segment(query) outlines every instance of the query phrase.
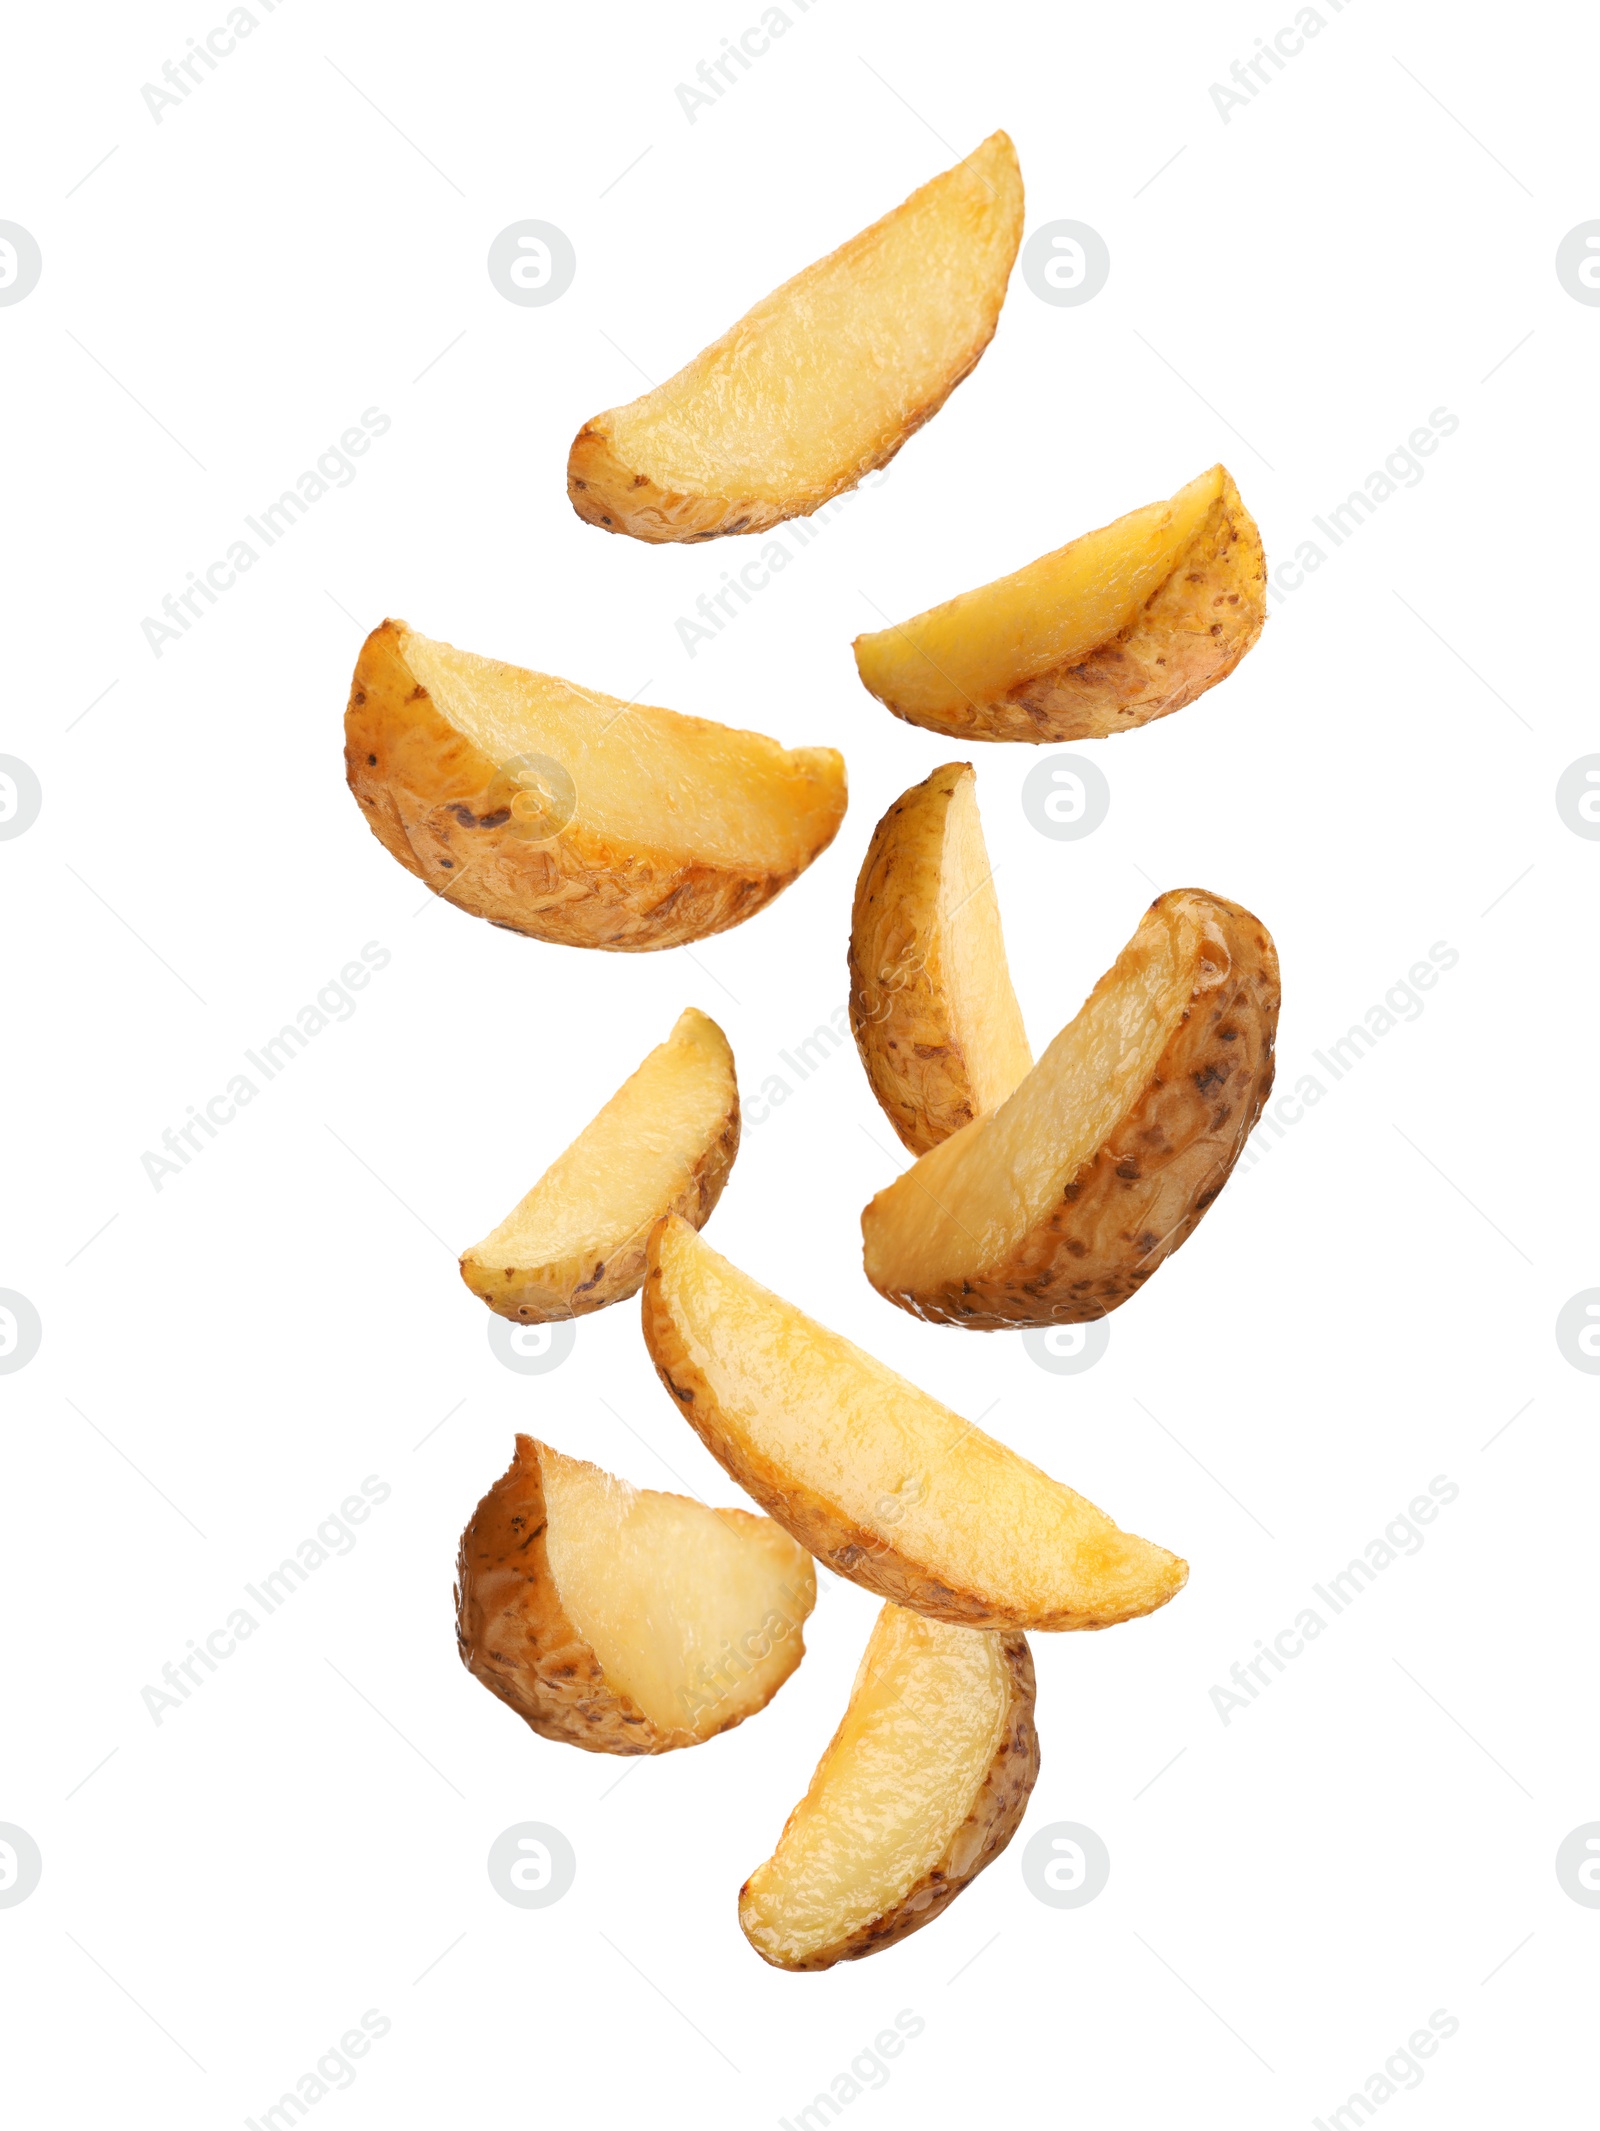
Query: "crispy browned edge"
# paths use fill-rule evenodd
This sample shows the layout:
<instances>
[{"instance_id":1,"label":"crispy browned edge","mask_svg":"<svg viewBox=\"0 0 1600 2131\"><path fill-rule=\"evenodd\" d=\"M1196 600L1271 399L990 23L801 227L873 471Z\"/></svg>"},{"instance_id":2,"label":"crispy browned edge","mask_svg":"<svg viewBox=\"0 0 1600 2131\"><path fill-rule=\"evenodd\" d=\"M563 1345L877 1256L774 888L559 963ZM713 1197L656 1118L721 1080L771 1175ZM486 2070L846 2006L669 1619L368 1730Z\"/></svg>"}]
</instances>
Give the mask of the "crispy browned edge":
<instances>
[{"instance_id":1,"label":"crispy browned edge","mask_svg":"<svg viewBox=\"0 0 1600 2131\"><path fill-rule=\"evenodd\" d=\"M781 872L696 862L634 846L618 847L574 823L546 842L533 843L512 832L499 767L449 724L405 663L400 643L408 625L390 618L369 635L357 660L346 721L346 778L374 833L393 857L445 899L506 929L556 944L622 952L653 951L691 942L742 923L774 898L830 844L846 809L841 763L837 804L802 863ZM797 776L805 756L830 757L832 750L797 750Z\"/></svg>"},{"instance_id":2,"label":"crispy browned edge","mask_svg":"<svg viewBox=\"0 0 1600 2131\"><path fill-rule=\"evenodd\" d=\"M1192 898L1206 933L1192 996L1147 1085L1064 1192L1053 1213L1018 1244L1003 1265L914 1293L881 1283L868 1265L868 1279L887 1299L928 1322L985 1330L1084 1322L1104 1316L1132 1296L1193 1231L1227 1180L1271 1090L1281 982L1275 945L1265 927L1248 910L1203 891L1184 888L1156 898L1152 913L1180 898ZM869 1235L876 1199L862 1214L864 1238ZM1115 966L1096 985L1096 993L1116 979Z\"/></svg>"},{"instance_id":3,"label":"crispy browned edge","mask_svg":"<svg viewBox=\"0 0 1600 2131\"><path fill-rule=\"evenodd\" d=\"M656 1754L698 1744L735 1726L755 1711L735 1712L702 1738L686 1727L658 1728L628 1697L608 1684L597 1658L563 1610L546 1550L547 1517L541 1461L546 1445L519 1432L511 1465L480 1502L461 1537L456 1570L457 1647L467 1670L541 1736L591 1751L630 1756ZM785 1641L790 1661L772 1691L791 1675L804 1653L803 1621ZM732 1508L716 1512L727 1522L754 1525L766 1521L749 1511Z\"/></svg>"},{"instance_id":4,"label":"crispy browned edge","mask_svg":"<svg viewBox=\"0 0 1600 2131\"><path fill-rule=\"evenodd\" d=\"M1040 1769L1040 1745L1034 1719L1036 1683L1031 1651L1023 1634L1008 1631L997 1638L1010 1694L993 1758L964 1821L930 1870L890 1909L830 1947L794 1964L777 1961L750 1938L749 1942L768 1964L791 1973L819 1972L843 1961L859 1959L891 1946L934 1920L1006 1848L1021 1822ZM821 1761L831 1756L843 1726L843 1719Z\"/></svg>"},{"instance_id":5,"label":"crispy browned edge","mask_svg":"<svg viewBox=\"0 0 1600 2131\"><path fill-rule=\"evenodd\" d=\"M1044 743L1104 737L1133 729L1184 707L1228 676L1257 641L1266 618L1266 567L1260 534L1231 477L1225 474L1222 489L1179 561L1133 621L1079 663L1053 669L1019 684L999 697L942 712L908 709L882 697L889 709L907 722L960 739Z\"/></svg>"}]
</instances>

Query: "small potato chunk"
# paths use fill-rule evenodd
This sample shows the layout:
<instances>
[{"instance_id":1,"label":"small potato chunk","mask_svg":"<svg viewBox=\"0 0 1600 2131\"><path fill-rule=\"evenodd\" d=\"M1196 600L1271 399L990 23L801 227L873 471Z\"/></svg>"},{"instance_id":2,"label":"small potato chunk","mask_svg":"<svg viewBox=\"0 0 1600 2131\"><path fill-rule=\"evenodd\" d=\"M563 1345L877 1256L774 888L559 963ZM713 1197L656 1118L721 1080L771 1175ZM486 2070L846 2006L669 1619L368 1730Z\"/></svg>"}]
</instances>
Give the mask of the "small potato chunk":
<instances>
[{"instance_id":1,"label":"small potato chunk","mask_svg":"<svg viewBox=\"0 0 1600 2131\"><path fill-rule=\"evenodd\" d=\"M741 1126L733 1054L718 1024L690 1008L680 1016L667 1041L657 1047L496 1229L466 1252L460 1261L463 1280L493 1311L516 1322L549 1322L585 1315L634 1294L644 1278L649 1230L664 1213L675 1212L700 1229L717 1203L737 1152Z\"/></svg>"},{"instance_id":2,"label":"small potato chunk","mask_svg":"<svg viewBox=\"0 0 1600 2131\"><path fill-rule=\"evenodd\" d=\"M930 1322L987 1330L1090 1321L1123 1303L1190 1234L1224 1185L1271 1089L1280 988L1277 954L1265 927L1244 908L1189 888L1158 897L1113 967L1007 1101L941 1143L871 1201L862 1216L866 1276L884 1297Z\"/></svg>"},{"instance_id":3,"label":"small potato chunk","mask_svg":"<svg viewBox=\"0 0 1600 2131\"><path fill-rule=\"evenodd\" d=\"M690 1425L725 1470L800 1543L835 1572L894 1604L958 1626L1053 1630L1103 1628L1149 1613L1172 1598L1187 1579L1187 1564L1160 1547L1121 1531L1101 1510L736 1269L684 1222L671 1216L653 1232L642 1300L643 1330L656 1370Z\"/></svg>"},{"instance_id":4,"label":"small potato chunk","mask_svg":"<svg viewBox=\"0 0 1600 2131\"><path fill-rule=\"evenodd\" d=\"M1012 143L997 131L969 157L913 194L894 211L777 289L673 377L640 398L588 421L570 448L567 492L579 516L596 526L653 543L691 541L760 530L814 510L890 460L977 363L993 334L1023 226L1023 187Z\"/></svg>"},{"instance_id":5,"label":"small potato chunk","mask_svg":"<svg viewBox=\"0 0 1600 2131\"><path fill-rule=\"evenodd\" d=\"M888 1604L878 1617L856 1678L847 1711L771 1856L740 1889L739 1922L754 1949L772 1966L792 1971L816 1971L882 1950L930 1922L1005 1849L1022 1818L1039 1770L1033 1661L1024 1637L948 1626Z\"/></svg>"},{"instance_id":6,"label":"small potato chunk","mask_svg":"<svg viewBox=\"0 0 1600 2131\"><path fill-rule=\"evenodd\" d=\"M967 592L897 627L865 634L854 645L863 684L901 719L960 739L1055 742L1109 736L1176 711L1228 676L1257 639L1265 620L1266 571L1260 536L1227 470L1218 464L1165 502L1143 507L982 588Z\"/></svg>"},{"instance_id":7,"label":"small potato chunk","mask_svg":"<svg viewBox=\"0 0 1600 2131\"><path fill-rule=\"evenodd\" d=\"M1002 1102L1033 1066L1032 1055L1010 979L994 886L977 810L975 774L969 764L951 763L902 795L877 825L857 882L849 951L851 1024L872 1091L903 1143L919 1155Z\"/></svg>"},{"instance_id":8,"label":"small potato chunk","mask_svg":"<svg viewBox=\"0 0 1600 2131\"><path fill-rule=\"evenodd\" d=\"M541 1736L599 1753L654 1754L701 1743L763 1709L804 1656L803 1625L815 1602L815 1572L807 1553L767 1518L742 1509L713 1510L689 1498L646 1490L519 1434L512 1465L479 1504L461 1539L457 1568L457 1640L464 1665Z\"/></svg>"}]
</instances>

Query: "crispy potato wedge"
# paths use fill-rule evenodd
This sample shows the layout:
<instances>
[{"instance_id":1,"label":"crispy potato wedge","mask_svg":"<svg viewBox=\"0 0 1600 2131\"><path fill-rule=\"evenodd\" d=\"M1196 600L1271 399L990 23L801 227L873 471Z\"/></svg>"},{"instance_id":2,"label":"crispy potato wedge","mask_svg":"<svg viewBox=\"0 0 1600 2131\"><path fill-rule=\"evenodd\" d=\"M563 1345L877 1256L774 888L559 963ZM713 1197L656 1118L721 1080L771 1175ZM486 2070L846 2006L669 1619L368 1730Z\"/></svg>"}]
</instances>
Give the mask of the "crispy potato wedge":
<instances>
[{"instance_id":1,"label":"crispy potato wedge","mask_svg":"<svg viewBox=\"0 0 1600 2131\"><path fill-rule=\"evenodd\" d=\"M645 1340L662 1381L714 1457L778 1523L835 1572L895 1604L958 1626L1060 1630L1106 1627L1151 1612L1168 1601L1187 1579L1187 1565L1164 1549L1121 1531L1101 1510L739 1271L675 1216L654 1230L641 1305Z\"/></svg>"},{"instance_id":2,"label":"crispy potato wedge","mask_svg":"<svg viewBox=\"0 0 1600 2131\"><path fill-rule=\"evenodd\" d=\"M1115 964L1007 1102L934 1148L870 1202L862 1217L866 1276L887 1299L932 1322L986 1330L1089 1321L1123 1303L1190 1234L1223 1187L1271 1088L1280 988L1277 954L1267 930L1248 910L1188 888L1157 897Z\"/></svg>"},{"instance_id":3,"label":"crispy potato wedge","mask_svg":"<svg viewBox=\"0 0 1600 2131\"><path fill-rule=\"evenodd\" d=\"M976 1117L998 1107L1032 1068L1032 1055L1009 975L995 892L977 809L975 775L970 765L952 762L900 796L874 831L856 886L849 951L851 1025L871 1088L903 1144L922 1154Z\"/></svg>"},{"instance_id":4,"label":"crispy potato wedge","mask_svg":"<svg viewBox=\"0 0 1600 2131\"><path fill-rule=\"evenodd\" d=\"M579 516L596 526L653 543L695 541L762 529L816 509L889 461L977 363L993 334L1023 226L1023 188L1014 148L999 131L962 162L920 189L894 211L777 289L662 386L585 424L570 449L567 492Z\"/></svg>"},{"instance_id":5,"label":"crispy potato wedge","mask_svg":"<svg viewBox=\"0 0 1600 2131\"><path fill-rule=\"evenodd\" d=\"M1230 674L1259 637L1265 618L1266 570L1260 536L1227 470L1219 464L1165 502L1144 506L995 582L946 602L899 626L859 636L854 645L860 679L891 711L911 723L959 738L1052 743L1124 732L1185 706Z\"/></svg>"},{"instance_id":6,"label":"crispy potato wedge","mask_svg":"<svg viewBox=\"0 0 1600 2131\"><path fill-rule=\"evenodd\" d=\"M752 1946L770 1965L792 1971L816 1971L879 1951L928 1924L1005 1849L1022 1818L1040 1766L1033 1661L1023 1635L956 1628L887 1603L878 1617L855 1680L847 1711L769 1860L752 1873L739 1894L739 1922Z\"/></svg>"},{"instance_id":7,"label":"crispy potato wedge","mask_svg":"<svg viewBox=\"0 0 1600 2131\"><path fill-rule=\"evenodd\" d=\"M665 1043L659 1044L499 1226L460 1258L465 1284L499 1315L519 1322L551 1322L587 1314L635 1294L644 1278L649 1231L670 1210L700 1229L717 1203L738 1149L740 1110L733 1055L721 1027L694 1008L682 1013Z\"/></svg>"},{"instance_id":8,"label":"crispy potato wedge","mask_svg":"<svg viewBox=\"0 0 1600 2131\"><path fill-rule=\"evenodd\" d=\"M369 636L357 662L346 720L347 779L374 832L394 858L443 897L507 929L563 945L626 951L665 949L727 929L760 910L828 846L846 810L844 759L830 748L787 750L763 735L600 695L562 680L457 650L390 619Z\"/></svg>"},{"instance_id":9,"label":"crispy potato wedge","mask_svg":"<svg viewBox=\"0 0 1600 2131\"><path fill-rule=\"evenodd\" d=\"M686 1497L643 1489L519 1433L512 1465L479 1504L461 1539L457 1568L457 1640L462 1661L478 1680L543 1737L605 1754L654 1754L701 1743L764 1708L804 1655L803 1625L815 1602L815 1568L804 1550L768 1519L742 1509L714 1510Z\"/></svg>"}]
</instances>

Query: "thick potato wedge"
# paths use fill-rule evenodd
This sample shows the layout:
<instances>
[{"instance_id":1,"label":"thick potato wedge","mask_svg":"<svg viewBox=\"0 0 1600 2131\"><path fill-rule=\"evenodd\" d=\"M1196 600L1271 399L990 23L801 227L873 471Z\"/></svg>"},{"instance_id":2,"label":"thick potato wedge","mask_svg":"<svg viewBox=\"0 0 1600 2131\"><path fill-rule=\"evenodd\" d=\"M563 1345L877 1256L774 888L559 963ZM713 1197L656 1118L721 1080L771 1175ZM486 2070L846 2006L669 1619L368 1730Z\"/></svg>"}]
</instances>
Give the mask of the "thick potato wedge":
<instances>
[{"instance_id":1,"label":"thick potato wedge","mask_svg":"<svg viewBox=\"0 0 1600 2131\"><path fill-rule=\"evenodd\" d=\"M585 424L570 450L567 492L579 516L594 525L654 543L708 540L723 534L760 531L790 517L806 515L889 461L975 365L992 337L1021 235L1024 191L1012 143L999 131L962 162L913 194L900 207L776 290L662 386Z\"/></svg>"},{"instance_id":2,"label":"thick potato wedge","mask_svg":"<svg viewBox=\"0 0 1600 2131\"><path fill-rule=\"evenodd\" d=\"M1190 1234L1222 1188L1271 1088L1280 988L1277 955L1268 931L1249 912L1201 890L1177 890L1157 898L1111 970L1007 1102L934 1148L870 1202L862 1217L867 1278L888 1299L928 1321L986 1330L1089 1321L1125 1302Z\"/></svg>"},{"instance_id":3,"label":"thick potato wedge","mask_svg":"<svg viewBox=\"0 0 1600 2131\"><path fill-rule=\"evenodd\" d=\"M511 1467L480 1502L461 1539L457 1568L457 1640L462 1661L478 1680L542 1736L592 1751L626 1755L653 1754L703 1742L764 1708L804 1654L803 1625L815 1602L815 1574L807 1553L768 1519L741 1509L713 1510L689 1498L636 1488L599 1468L519 1434Z\"/></svg>"},{"instance_id":4,"label":"thick potato wedge","mask_svg":"<svg viewBox=\"0 0 1600 2131\"><path fill-rule=\"evenodd\" d=\"M749 1877L738 1898L741 1928L762 1959L789 1971L816 1971L881 1950L930 1922L1005 1849L1022 1818L1039 1770L1033 1662L1024 1636L948 1626L890 1604L878 1616L845 1713L799 1805L791 1813L772 1857Z\"/></svg>"},{"instance_id":5,"label":"thick potato wedge","mask_svg":"<svg viewBox=\"0 0 1600 2131\"><path fill-rule=\"evenodd\" d=\"M922 1154L975 1117L997 1108L1032 1068L1032 1055L1010 979L990 867L978 815L974 772L968 764L951 763L900 796L874 831L856 887L849 951L851 1025L871 1088L903 1144Z\"/></svg>"},{"instance_id":6,"label":"thick potato wedge","mask_svg":"<svg viewBox=\"0 0 1600 2131\"><path fill-rule=\"evenodd\" d=\"M357 662L346 720L346 777L376 836L399 862L446 899L507 929L564 945L627 951L661 950L728 929L764 906L828 847L846 804L844 760L832 748L786 750L765 736L606 696L421 637L392 619L369 635Z\"/></svg>"},{"instance_id":7,"label":"thick potato wedge","mask_svg":"<svg viewBox=\"0 0 1600 2131\"><path fill-rule=\"evenodd\" d=\"M462 1256L462 1279L493 1311L517 1322L549 1322L587 1314L636 1293L644 1277L649 1231L669 1210L701 1228L721 1195L739 1145L740 1113L733 1055L722 1029L708 1017L691 1008L681 1015L667 1040L655 1049L497 1228Z\"/></svg>"},{"instance_id":8,"label":"thick potato wedge","mask_svg":"<svg viewBox=\"0 0 1600 2131\"><path fill-rule=\"evenodd\" d=\"M778 1523L836 1573L897 1604L957 1626L1062 1630L1106 1627L1151 1612L1168 1601L1187 1579L1187 1564L1157 1546L1123 1532L1099 1509L738 1270L680 1219L670 1216L653 1231L641 1310L645 1340L662 1381L714 1457Z\"/></svg>"},{"instance_id":9,"label":"thick potato wedge","mask_svg":"<svg viewBox=\"0 0 1600 2131\"><path fill-rule=\"evenodd\" d=\"M1218 465L1164 502L1138 509L1005 577L894 627L857 637L854 648L861 680L891 711L911 723L959 738L1052 743L1124 732L1183 707L1230 674L1258 637L1265 619L1266 570L1260 536L1227 470Z\"/></svg>"}]
</instances>

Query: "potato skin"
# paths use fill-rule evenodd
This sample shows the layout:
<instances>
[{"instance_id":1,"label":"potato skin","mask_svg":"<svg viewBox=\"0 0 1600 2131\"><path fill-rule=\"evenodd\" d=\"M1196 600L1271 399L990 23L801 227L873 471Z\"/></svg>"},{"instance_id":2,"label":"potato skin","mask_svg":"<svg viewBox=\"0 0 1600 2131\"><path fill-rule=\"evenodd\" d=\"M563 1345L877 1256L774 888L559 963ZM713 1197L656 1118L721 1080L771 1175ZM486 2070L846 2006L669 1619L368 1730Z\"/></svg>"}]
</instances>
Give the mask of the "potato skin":
<instances>
[{"instance_id":1,"label":"potato skin","mask_svg":"<svg viewBox=\"0 0 1600 2131\"><path fill-rule=\"evenodd\" d=\"M795 1973L822 1971L842 1961L859 1959L893 1945L934 1920L1006 1848L1021 1822L1040 1770L1040 1747L1034 1719L1036 1688L1035 1669L1026 1637L1013 1631L1000 1636L1001 1657L1007 1672L1010 1696L1002 1732L989 1768L967 1816L936 1863L894 1907L831 1946L793 1964L777 1961L758 1946L754 1948L769 1965ZM839 1736L838 1731L822 1759L831 1754Z\"/></svg>"},{"instance_id":2,"label":"potato skin","mask_svg":"<svg viewBox=\"0 0 1600 2131\"><path fill-rule=\"evenodd\" d=\"M631 846L617 847L575 822L549 841L534 844L515 833L499 791L499 767L445 720L406 663L401 649L405 624L388 619L367 638L357 662L346 717L346 778L374 833L393 857L443 898L501 927L555 944L623 952L654 951L692 942L738 924L758 911L804 870L766 871L692 861ZM808 865L831 841L845 812L842 764L833 819L803 863ZM830 750L809 750L822 777L839 761Z\"/></svg>"}]
</instances>

